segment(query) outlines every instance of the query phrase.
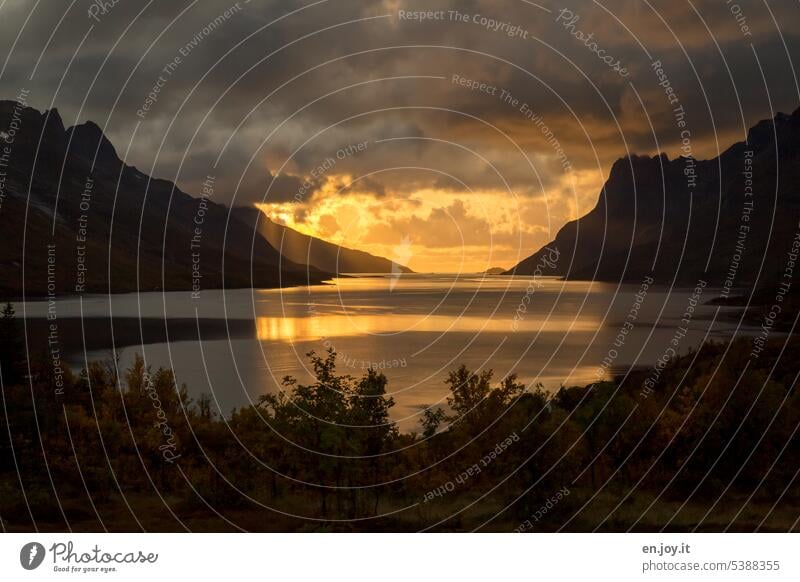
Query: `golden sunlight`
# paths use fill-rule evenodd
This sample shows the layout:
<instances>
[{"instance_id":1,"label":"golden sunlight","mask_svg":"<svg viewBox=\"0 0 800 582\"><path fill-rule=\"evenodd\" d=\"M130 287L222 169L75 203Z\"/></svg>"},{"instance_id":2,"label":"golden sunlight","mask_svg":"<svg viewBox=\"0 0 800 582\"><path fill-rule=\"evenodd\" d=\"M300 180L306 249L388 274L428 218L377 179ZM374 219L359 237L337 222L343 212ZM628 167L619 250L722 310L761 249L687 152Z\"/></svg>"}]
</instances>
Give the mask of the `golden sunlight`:
<instances>
[{"instance_id":1,"label":"golden sunlight","mask_svg":"<svg viewBox=\"0 0 800 582\"><path fill-rule=\"evenodd\" d=\"M423 189L409 193L389 191L382 195L350 189L352 178L346 175L328 176L323 186L305 202L260 203L256 206L272 221L308 235L350 248L355 248L399 262L418 272L481 272L493 267L508 268L526 256L530 249L547 244L562 225L589 211L595 203L602 181L602 171L577 171L560 179L543 195L509 195L508 191L488 190L462 192L440 189ZM402 258L396 256L396 248L403 241L408 241L409 252ZM346 188L347 196L340 194Z\"/></svg>"}]
</instances>

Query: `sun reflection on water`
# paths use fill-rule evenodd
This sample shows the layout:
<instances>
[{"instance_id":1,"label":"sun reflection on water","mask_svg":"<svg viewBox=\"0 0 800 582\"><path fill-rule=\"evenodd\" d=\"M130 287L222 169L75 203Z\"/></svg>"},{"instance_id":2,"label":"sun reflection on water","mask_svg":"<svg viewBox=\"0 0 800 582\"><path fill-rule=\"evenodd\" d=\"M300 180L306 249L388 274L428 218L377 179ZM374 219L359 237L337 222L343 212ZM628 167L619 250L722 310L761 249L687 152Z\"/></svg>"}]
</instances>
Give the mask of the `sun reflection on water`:
<instances>
[{"instance_id":1,"label":"sun reflection on water","mask_svg":"<svg viewBox=\"0 0 800 582\"><path fill-rule=\"evenodd\" d=\"M256 321L257 336L260 341L308 341L322 338L373 335L394 335L409 332L436 333L454 332L469 333L499 333L580 332L592 331L598 327L599 319L583 316L577 318L566 315L555 315L545 318L523 320L517 324L517 331L512 331L513 320L509 318L488 318L476 316L464 316L456 317L440 315L408 314L363 314L317 313L312 315L300 317L258 317Z\"/></svg>"}]
</instances>

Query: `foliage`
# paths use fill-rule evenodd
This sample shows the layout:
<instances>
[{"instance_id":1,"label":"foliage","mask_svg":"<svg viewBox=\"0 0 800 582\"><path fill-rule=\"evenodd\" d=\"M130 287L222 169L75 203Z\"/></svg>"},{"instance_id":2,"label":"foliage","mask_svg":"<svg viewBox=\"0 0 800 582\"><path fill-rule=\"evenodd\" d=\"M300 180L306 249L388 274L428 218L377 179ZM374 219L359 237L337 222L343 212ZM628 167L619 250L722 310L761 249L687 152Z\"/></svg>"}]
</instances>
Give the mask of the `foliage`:
<instances>
[{"instance_id":1,"label":"foliage","mask_svg":"<svg viewBox=\"0 0 800 582\"><path fill-rule=\"evenodd\" d=\"M371 369L360 378L336 374L336 353L308 354L315 377L308 385L286 377L279 392L262 396L257 404L223 415L207 395L194 402L169 370L153 370L138 356L129 370L117 370L115 362L93 363L79 375L66 372L63 396L55 397L47 362L31 362L30 376L20 374L13 312L5 311L0 330L3 347L3 409L0 419L0 515L6 527L65 529L65 523L85 529L181 529L187 519L194 529L228 529L234 522L252 530L416 530L439 522L438 529L471 529L481 524L507 532L535 514L554 493L567 486L570 492L535 525L539 529L604 529L694 527L703 515L696 507L713 508L710 519L726 525L744 499L750 504L732 527L747 530L766 518L765 527L782 528L784 515L796 515L797 487L794 478L800 459L796 433L800 415L796 383L800 342L792 337L785 346L769 344L758 360L748 360L750 343L710 344L669 362L652 393L641 391L649 371L632 371L624 379L583 387L563 388L551 397L537 385L527 387L511 376L494 383L491 370L474 372L461 365L445 379L450 393L446 409L425 407L420 413L420 434L400 432L392 421L387 377Z\"/></svg>"}]
</instances>

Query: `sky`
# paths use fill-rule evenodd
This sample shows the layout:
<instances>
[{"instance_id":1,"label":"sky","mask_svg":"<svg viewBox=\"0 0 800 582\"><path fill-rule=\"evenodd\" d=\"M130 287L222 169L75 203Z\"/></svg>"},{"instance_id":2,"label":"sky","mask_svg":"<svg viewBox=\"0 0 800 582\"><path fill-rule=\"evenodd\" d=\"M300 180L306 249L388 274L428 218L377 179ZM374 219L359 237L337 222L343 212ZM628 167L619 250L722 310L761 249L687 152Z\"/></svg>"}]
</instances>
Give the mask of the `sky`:
<instances>
[{"instance_id":1,"label":"sky","mask_svg":"<svg viewBox=\"0 0 800 582\"><path fill-rule=\"evenodd\" d=\"M26 88L29 105L41 110L57 107L67 126L92 120L102 127L126 162L146 173L175 181L184 192L199 196L206 177L215 176L214 200L231 205L258 206L276 221L333 242L402 261L417 271L474 272L497 266L509 268L554 238L559 227L593 209L613 161L630 154L713 157L746 137L746 129L758 121L800 107L800 90L794 64L800 62L800 3L795 0L584 0L316 1L251 0L229 1L0 0L1 98L11 99ZM682 108L685 127L677 125L675 108Z\"/></svg>"}]
</instances>

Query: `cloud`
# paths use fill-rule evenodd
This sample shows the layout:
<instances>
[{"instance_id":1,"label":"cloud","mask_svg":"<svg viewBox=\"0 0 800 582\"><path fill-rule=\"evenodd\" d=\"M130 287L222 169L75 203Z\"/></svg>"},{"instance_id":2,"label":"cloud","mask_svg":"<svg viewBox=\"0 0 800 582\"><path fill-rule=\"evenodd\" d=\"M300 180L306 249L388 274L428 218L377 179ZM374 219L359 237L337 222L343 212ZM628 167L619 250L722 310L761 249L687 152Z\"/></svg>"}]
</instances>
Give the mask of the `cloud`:
<instances>
[{"instance_id":1,"label":"cloud","mask_svg":"<svg viewBox=\"0 0 800 582\"><path fill-rule=\"evenodd\" d=\"M565 4L579 18L573 26L626 66L630 76L622 78L556 18L564 4L541 0L545 10L519 0L339 1L303 4L281 0L140 3L120 2L92 19L90 0L79 0L73 5L53 0L34 3L7 0L0 11L0 46L9 59L1 75L6 98L13 98L22 86L31 90L29 103L41 109L57 106L67 124L96 120L133 166L177 182L182 189L193 194L208 174L217 175L219 201L246 205L266 200L270 204L290 203L302 192L296 211L307 215L333 184L355 183L337 194L354 199L365 193L385 206L415 204L414 193L426 190L467 195L471 192L501 192L540 201L576 178L594 189L616 158L632 153L678 155L681 140L672 109L651 63L660 61L687 116L696 156L710 158L744 135L744 128L778 110L792 111L800 104L800 93L791 63L800 61L800 4L787 2L763 4L709 0L616 0ZM400 18L399 10L441 11L445 18L423 22ZM339 150L366 142L365 150L338 158ZM536 228L551 228L547 220L526 214ZM600 191L580 192L581 206ZM468 212L460 218L481 231ZM331 159L336 163L321 173L316 170ZM439 210L456 212L449 199ZM454 75L472 82L467 86L454 81ZM574 196L557 203L566 210Z\"/></svg>"}]
</instances>

